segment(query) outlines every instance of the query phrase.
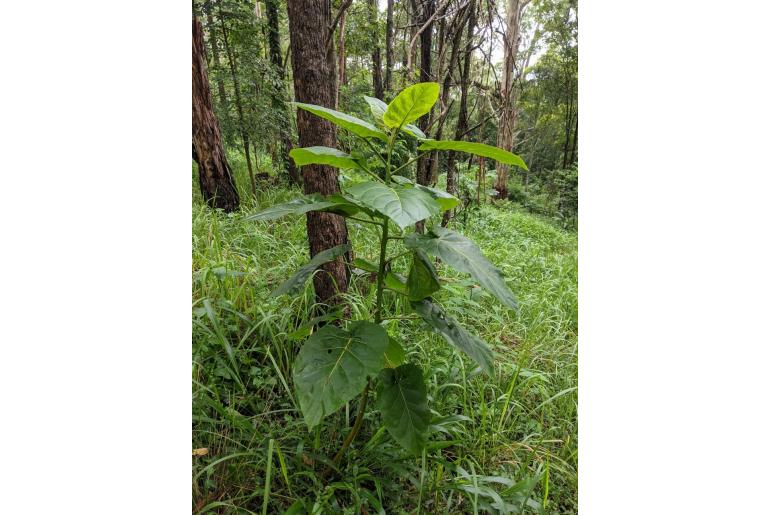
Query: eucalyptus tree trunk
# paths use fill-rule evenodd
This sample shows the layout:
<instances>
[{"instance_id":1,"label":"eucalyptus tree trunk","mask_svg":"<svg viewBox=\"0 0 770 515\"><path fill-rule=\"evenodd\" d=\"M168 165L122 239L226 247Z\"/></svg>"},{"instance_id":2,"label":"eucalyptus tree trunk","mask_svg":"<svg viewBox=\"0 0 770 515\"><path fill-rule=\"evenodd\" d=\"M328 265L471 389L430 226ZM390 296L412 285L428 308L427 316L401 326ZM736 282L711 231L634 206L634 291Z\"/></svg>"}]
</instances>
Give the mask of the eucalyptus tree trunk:
<instances>
[{"instance_id":1,"label":"eucalyptus tree trunk","mask_svg":"<svg viewBox=\"0 0 770 515\"><path fill-rule=\"evenodd\" d=\"M273 89L272 107L280 113L281 118L284 122L282 127L278 127L281 137L279 148L284 169L292 183L299 185L300 181L299 171L289 156L292 148L290 114L287 108L284 97L285 87L280 42L278 0L265 0L268 25L268 40L270 59L273 70L279 80L279 87Z\"/></svg>"},{"instance_id":2,"label":"eucalyptus tree trunk","mask_svg":"<svg viewBox=\"0 0 770 515\"><path fill-rule=\"evenodd\" d=\"M384 78L383 89L389 92L391 91L391 84L394 55L393 44L393 0L387 0L386 27L386 38L385 42L386 54L386 66Z\"/></svg>"},{"instance_id":3,"label":"eucalyptus tree trunk","mask_svg":"<svg viewBox=\"0 0 770 515\"><path fill-rule=\"evenodd\" d=\"M198 164L201 193L206 203L213 208L221 208L228 213L239 209L239 196L232 177L222 144L219 123L213 110L203 43L203 30L199 21L193 17L192 28L192 144L193 157Z\"/></svg>"},{"instance_id":4,"label":"eucalyptus tree trunk","mask_svg":"<svg viewBox=\"0 0 770 515\"><path fill-rule=\"evenodd\" d=\"M372 64L373 96L381 100L383 99L383 85L382 76L381 53L379 41L378 18L378 11L377 0L369 0L369 22L371 34L372 54Z\"/></svg>"},{"instance_id":5,"label":"eucalyptus tree trunk","mask_svg":"<svg viewBox=\"0 0 770 515\"><path fill-rule=\"evenodd\" d=\"M236 108L243 145L244 152L246 158L252 193L256 197L256 187L250 154L249 145L249 140L245 124L239 83L236 71L235 58L229 44L228 35L222 10L221 0L218 5L224 45L232 77L235 96Z\"/></svg>"},{"instance_id":6,"label":"eucalyptus tree trunk","mask_svg":"<svg viewBox=\"0 0 770 515\"><path fill-rule=\"evenodd\" d=\"M288 0L288 10L295 96L297 101L333 108L336 89L333 45L330 32L331 8L329 0ZM331 213L311 211L307 213L307 229L311 257L322 251L348 242L347 228L344 218ZM342 302L337 294L347 292L348 272L341 257L322 266L322 273L316 274L313 278L317 300L322 303L335 304ZM300 147L319 146L336 147L336 134L334 126L329 122L303 110L297 112L297 122ZM303 169L304 193L318 193L329 195L340 191L335 167L323 165L307 165Z\"/></svg>"},{"instance_id":7,"label":"eucalyptus tree trunk","mask_svg":"<svg viewBox=\"0 0 770 515\"><path fill-rule=\"evenodd\" d=\"M530 0L508 0L506 22L506 31L504 41L504 65L502 74L500 94L502 101L498 129L497 147L512 152L516 119L516 114L514 94L514 72L519 43L521 38L521 21L523 10ZM507 198L508 192L507 185L509 166L498 162L495 188L498 192L498 198L503 199Z\"/></svg>"}]
</instances>

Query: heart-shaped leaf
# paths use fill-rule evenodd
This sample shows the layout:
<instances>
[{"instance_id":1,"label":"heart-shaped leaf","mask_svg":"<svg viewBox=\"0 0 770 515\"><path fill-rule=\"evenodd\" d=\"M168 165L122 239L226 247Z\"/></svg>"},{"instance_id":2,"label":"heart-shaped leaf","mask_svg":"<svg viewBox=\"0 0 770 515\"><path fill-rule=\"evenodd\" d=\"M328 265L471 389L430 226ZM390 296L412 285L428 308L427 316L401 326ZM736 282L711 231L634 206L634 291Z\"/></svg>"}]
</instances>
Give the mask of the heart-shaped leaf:
<instances>
[{"instance_id":1,"label":"heart-shaped leaf","mask_svg":"<svg viewBox=\"0 0 770 515\"><path fill-rule=\"evenodd\" d=\"M420 250L413 251L413 260L407 280L407 289L410 300L417 301L430 296L441 288L439 278L431 260Z\"/></svg>"},{"instance_id":2,"label":"heart-shaped leaf","mask_svg":"<svg viewBox=\"0 0 770 515\"><path fill-rule=\"evenodd\" d=\"M348 243L330 248L318 253L306 264L300 268L287 280L271 293L272 298L285 294L296 294L300 292L308 278L322 265L333 260L347 252L352 248Z\"/></svg>"},{"instance_id":3,"label":"heart-shaped leaf","mask_svg":"<svg viewBox=\"0 0 770 515\"><path fill-rule=\"evenodd\" d=\"M505 150L492 146L481 143L462 141L457 141L425 140L418 148L418 150L453 150L472 154L492 159L504 164L514 165L522 168L528 170L527 166L521 157Z\"/></svg>"},{"instance_id":4,"label":"heart-shaped leaf","mask_svg":"<svg viewBox=\"0 0 770 515\"><path fill-rule=\"evenodd\" d=\"M439 205L441 211L445 211L454 207L460 203L459 199L445 191L435 188L418 184L414 184L414 181L405 177L398 175L391 176L391 180L401 185L410 185L427 192L434 198Z\"/></svg>"},{"instance_id":5,"label":"heart-shaped leaf","mask_svg":"<svg viewBox=\"0 0 770 515\"><path fill-rule=\"evenodd\" d=\"M378 138L384 142L388 141L387 134L370 123L345 113L328 108L311 104L296 102L292 102L295 106L312 113L333 123L363 138Z\"/></svg>"},{"instance_id":6,"label":"heart-shaped leaf","mask_svg":"<svg viewBox=\"0 0 770 515\"><path fill-rule=\"evenodd\" d=\"M330 165L338 168L347 169L352 168L357 169L361 169L359 163L350 155L337 149L323 146L312 146L314 147L293 148L289 153L297 166L301 166L313 164L321 164Z\"/></svg>"},{"instance_id":7,"label":"heart-shaped leaf","mask_svg":"<svg viewBox=\"0 0 770 515\"><path fill-rule=\"evenodd\" d=\"M380 325L366 321L351 322L346 331L334 325L326 325L314 333L307 341L298 354L294 365L293 376L302 413L309 428L313 428L326 416L333 413L361 392L367 382L368 377L373 376L383 368L384 353L388 346L389 340L387 333Z\"/></svg>"},{"instance_id":8,"label":"heart-shaped leaf","mask_svg":"<svg viewBox=\"0 0 770 515\"><path fill-rule=\"evenodd\" d=\"M433 82L417 83L406 88L399 93L388 106L383 118L385 125L392 127L402 127L416 120L422 116L428 113L437 100L439 93L439 87L438 83Z\"/></svg>"},{"instance_id":9,"label":"heart-shaped leaf","mask_svg":"<svg viewBox=\"0 0 770 515\"><path fill-rule=\"evenodd\" d=\"M480 365L484 371L491 375L493 371L492 367L493 359L492 351L484 341L464 329L454 318L450 316L438 305L426 299L412 303L413 310L429 325L442 335L446 341L465 353Z\"/></svg>"},{"instance_id":10,"label":"heart-shaped leaf","mask_svg":"<svg viewBox=\"0 0 770 515\"><path fill-rule=\"evenodd\" d=\"M427 218L440 212L439 205L429 193L416 188L401 186L390 187L378 182L368 181L349 188L348 193L355 201L388 217L402 229L419 221Z\"/></svg>"},{"instance_id":11,"label":"heart-shaped leaf","mask_svg":"<svg viewBox=\"0 0 770 515\"><path fill-rule=\"evenodd\" d=\"M427 402L427 391L421 369L413 364L404 364L396 368L386 368L380 374L380 380L378 388L378 403L386 429L395 440L408 451L414 455L420 454L426 443L431 414Z\"/></svg>"},{"instance_id":12,"label":"heart-shaped leaf","mask_svg":"<svg viewBox=\"0 0 770 515\"><path fill-rule=\"evenodd\" d=\"M453 231L439 226L434 226L428 233L423 235L415 233L406 237L404 241L406 247L412 249L420 249L433 256L441 258L445 263L462 272L468 273L485 288L498 297L498 299L510 308L516 309L517 305L514 295L505 282L501 271L493 265L484 257L479 249L472 241Z\"/></svg>"}]
</instances>

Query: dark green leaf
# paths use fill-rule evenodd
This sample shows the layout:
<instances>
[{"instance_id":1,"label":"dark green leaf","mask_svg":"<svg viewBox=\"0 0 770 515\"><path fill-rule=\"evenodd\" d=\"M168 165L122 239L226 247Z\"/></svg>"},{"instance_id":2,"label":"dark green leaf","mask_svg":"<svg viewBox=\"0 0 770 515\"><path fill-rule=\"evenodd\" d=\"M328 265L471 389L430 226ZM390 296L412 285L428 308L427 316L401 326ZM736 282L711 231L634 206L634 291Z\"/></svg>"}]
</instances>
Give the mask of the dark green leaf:
<instances>
[{"instance_id":1,"label":"dark green leaf","mask_svg":"<svg viewBox=\"0 0 770 515\"><path fill-rule=\"evenodd\" d=\"M439 83L430 82L415 84L402 90L390 103L383 117L384 124L390 127L402 127L416 120L422 116L428 113L437 100L439 93Z\"/></svg>"},{"instance_id":2,"label":"dark green leaf","mask_svg":"<svg viewBox=\"0 0 770 515\"><path fill-rule=\"evenodd\" d=\"M310 261L295 272L296 273L270 294L275 297L285 294L295 294L300 292L308 278L322 265L333 260L347 252L352 248L349 244L343 244L331 248L318 253Z\"/></svg>"},{"instance_id":3,"label":"dark green leaf","mask_svg":"<svg viewBox=\"0 0 770 515\"><path fill-rule=\"evenodd\" d=\"M345 113L324 107L305 103L293 102L295 106L312 113L333 123L363 138L378 138L384 142L388 141L387 134L370 123Z\"/></svg>"},{"instance_id":4,"label":"dark green leaf","mask_svg":"<svg viewBox=\"0 0 770 515\"><path fill-rule=\"evenodd\" d=\"M481 143L462 141L448 141L426 140L417 148L420 150L451 150L469 153L493 159L501 163L518 166L528 171L528 169L524 161L517 155L499 148Z\"/></svg>"},{"instance_id":5,"label":"dark green leaf","mask_svg":"<svg viewBox=\"0 0 770 515\"><path fill-rule=\"evenodd\" d=\"M454 207L459 204L459 199L452 195L442 190L435 188L414 183L411 179L398 175L392 175L391 180L401 185L411 185L430 194L436 201L440 207L440 211L445 211Z\"/></svg>"},{"instance_id":6,"label":"dark green leaf","mask_svg":"<svg viewBox=\"0 0 770 515\"><path fill-rule=\"evenodd\" d=\"M498 297L501 302L514 309L517 307L515 297L505 282L501 271L488 261L472 241L453 231L436 225L425 235L414 233L406 237L404 243L407 248L423 250L429 254L440 258L450 266L462 272L468 273L484 287Z\"/></svg>"},{"instance_id":7,"label":"dark green leaf","mask_svg":"<svg viewBox=\"0 0 770 515\"><path fill-rule=\"evenodd\" d=\"M365 321L356 321L349 324L348 329L344 330L334 325L326 325L313 334L301 349L295 361L293 376L301 409L308 427L313 428L326 416L333 413L361 392L367 382L367 378L376 374L383 366L384 354L389 342L387 332L380 325Z\"/></svg>"},{"instance_id":8,"label":"dark green leaf","mask_svg":"<svg viewBox=\"0 0 770 515\"><path fill-rule=\"evenodd\" d=\"M302 166L312 164L323 164L345 169L350 168L361 169L360 165L353 157L346 153L333 148L322 146L312 146L314 147L297 148L293 148L289 153L297 166Z\"/></svg>"},{"instance_id":9,"label":"dark green leaf","mask_svg":"<svg viewBox=\"0 0 770 515\"><path fill-rule=\"evenodd\" d=\"M417 301L430 296L441 288L437 273L433 264L423 251L416 249L413 253L413 260L407 280L407 289L410 300Z\"/></svg>"},{"instance_id":10,"label":"dark green leaf","mask_svg":"<svg viewBox=\"0 0 770 515\"><path fill-rule=\"evenodd\" d=\"M432 327L443 336L448 342L464 352L478 363L490 376L493 372L492 366L493 360L492 352L488 345L477 336L466 331L454 318L450 316L437 304L426 299L412 303L413 309Z\"/></svg>"},{"instance_id":11,"label":"dark green leaf","mask_svg":"<svg viewBox=\"0 0 770 515\"><path fill-rule=\"evenodd\" d=\"M388 217L402 229L419 221L427 218L440 212L439 204L426 192L413 187L398 186L390 187L381 183L368 181L349 188L348 193L352 198L366 207L370 208Z\"/></svg>"},{"instance_id":12,"label":"dark green leaf","mask_svg":"<svg viewBox=\"0 0 770 515\"><path fill-rule=\"evenodd\" d=\"M352 263L351 263L353 267L361 269L366 271L375 273L379 271L379 269L377 265L362 258L355 258Z\"/></svg>"},{"instance_id":13,"label":"dark green leaf","mask_svg":"<svg viewBox=\"0 0 770 515\"><path fill-rule=\"evenodd\" d=\"M427 402L427 392L421 370L415 364L405 364L395 368L386 368L380 374L380 382L378 388L378 404L382 414L385 427L394 439L409 452L415 455L419 454L425 446L427 438L427 431L430 424L430 412Z\"/></svg>"},{"instance_id":14,"label":"dark green leaf","mask_svg":"<svg viewBox=\"0 0 770 515\"><path fill-rule=\"evenodd\" d=\"M285 203L275 205L245 218L248 221L262 221L275 219L292 214L297 215L306 213L310 211L322 211L331 212L347 216L354 214L360 209L353 203L339 195L334 195L327 197L317 195L310 197L301 197Z\"/></svg>"},{"instance_id":15,"label":"dark green leaf","mask_svg":"<svg viewBox=\"0 0 770 515\"><path fill-rule=\"evenodd\" d=\"M384 354L385 367L390 368L395 368L404 363L405 359L405 352L401 345L394 339L390 336L389 340L389 344Z\"/></svg>"}]
</instances>

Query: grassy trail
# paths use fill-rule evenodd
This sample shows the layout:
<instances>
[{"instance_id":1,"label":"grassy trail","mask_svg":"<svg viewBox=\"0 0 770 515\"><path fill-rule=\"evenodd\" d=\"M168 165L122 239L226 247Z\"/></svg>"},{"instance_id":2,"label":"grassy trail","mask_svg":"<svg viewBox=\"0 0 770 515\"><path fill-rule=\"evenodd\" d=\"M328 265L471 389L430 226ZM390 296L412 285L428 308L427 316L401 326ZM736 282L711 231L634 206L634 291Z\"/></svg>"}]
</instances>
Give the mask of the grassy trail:
<instances>
[{"instance_id":1,"label":"grassy trail","mask_svg":"<svg viewBox=\"0 0 770 515\"><path fill-rule=\"evenodd\" d=\"M439 336L423 331L416 320L388 329L405 347L407 359L425 367L430 406L435 415L429 447L422 457L410 457L381 429L377 411L367 417L362 430L332 482L322 482L321 471L338 448L356 411L354 403L324 421L319 431L309 433L297 409L291 385L291 362L308 334L313 303L312 281L298 297L268 298L270 291L308 260L304 217L288 217L270 222L243 222L245 215L296 195L281 188L266 193L234 215L215 214L193 200L193 447L208 449L205 455L193 457L193 505L195 513L281 513L301 498L319 513L473 513L577 513L577 235L563 231L506 203L498 207L487 205L453 228L475 240L486 256L502 270L520 304L519 313L508 310L465 276L444 268L440 274L449 278L448 289L437 298L461 323L487 341L497 354L494 378L482 374ZM366 276L356 277L348 297L353 318L364 318L375 291ZM368 227L349 223L354 248L371 249L370 260L376 252L374 235ZM386 299L385 310L392 316L409 316L409 308L393 296ZM395 261L394 270L405 275L407 261Z\"/></svg>"}]
</instances>

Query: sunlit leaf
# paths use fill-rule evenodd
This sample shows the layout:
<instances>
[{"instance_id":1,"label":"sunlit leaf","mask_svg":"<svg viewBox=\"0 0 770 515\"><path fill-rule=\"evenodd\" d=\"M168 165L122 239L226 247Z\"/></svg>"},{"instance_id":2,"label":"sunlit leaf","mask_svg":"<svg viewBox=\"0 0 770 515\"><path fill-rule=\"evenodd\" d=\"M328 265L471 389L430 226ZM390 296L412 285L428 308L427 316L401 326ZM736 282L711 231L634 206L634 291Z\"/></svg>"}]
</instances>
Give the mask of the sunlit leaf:
<instances>
[{"instance_id":1,"label":"sunlit leaf","mask_svg":"<svg viewBox=\"0 0 770 515\"><path fill-rule=\"evenodd\" d=\"M323 146L312 146L314 147L293 148L289 153L297 166L301 166L313 164L323 164L345 169L350 168L361 169L360 164L350 155L337 149Z\"/></svg>"},{"instance_id":2,"label":"sunlit leaf","mask_svg":"<svg viewBox=\"0 0 770 515\"><path fill-rule=\"evenodd\" d=\"M406 88L399 93L388 106L383 118L385 125L392 127L402 127L416 120L422 116L428 113L437 100L439 93L439 83L431 82L424 83L418 83Z\"/></svg>"},{"instance_id":3,"label":"sunlit leaf","mask_svg":"<svg viewBox=\"0 0 770 515\"><path fill-rule=\"evenodd\" d=\"M312 113L333 123L355 134L364 138L378 138L384 142L388 141L387 134L370 123L348 114L344 113L328 108L311 104L296 102L292 102L292 104L302 109Z\"/></svg>"},{"instance_id":4,"label":"sunlit leaf","mask_svg":"<svg viewBox=\"0 0 770 515\"><path fill-rule=\"evenodd\" d=\"M403 229L416 222L430 217L440 212L439 205L430 194L417 188L398 186L391 187L378 182L368 181L351 187L348 191L349 196L361 204L386 216Z\"/></svg>"},{"instance_id":5,"label":"sunlit leaf","mask_svg":"<svg viewBox=\"0 0 770 515\"><path fill-rule=\"evenodd\" d=\"M492 159L504 164L514 165L522 168L528 170L526 164L519 156L505 150L492 146L481 143L462 141L453 141L425 140L418 148L418 150L453 150L472 154Z\"/></svg>"}]
</instances>

